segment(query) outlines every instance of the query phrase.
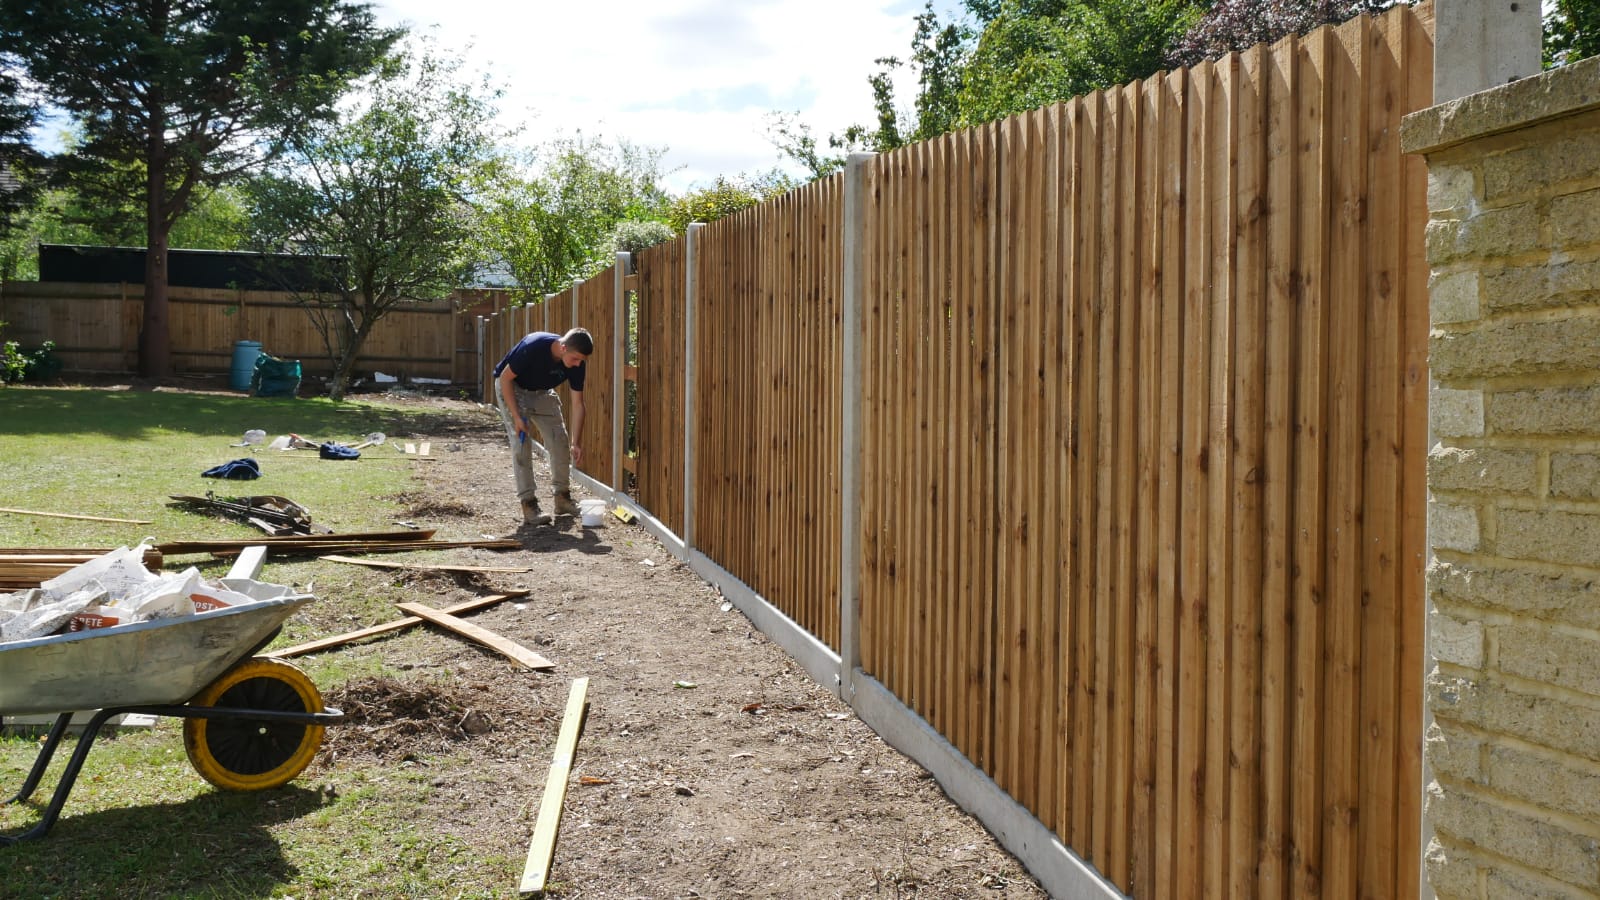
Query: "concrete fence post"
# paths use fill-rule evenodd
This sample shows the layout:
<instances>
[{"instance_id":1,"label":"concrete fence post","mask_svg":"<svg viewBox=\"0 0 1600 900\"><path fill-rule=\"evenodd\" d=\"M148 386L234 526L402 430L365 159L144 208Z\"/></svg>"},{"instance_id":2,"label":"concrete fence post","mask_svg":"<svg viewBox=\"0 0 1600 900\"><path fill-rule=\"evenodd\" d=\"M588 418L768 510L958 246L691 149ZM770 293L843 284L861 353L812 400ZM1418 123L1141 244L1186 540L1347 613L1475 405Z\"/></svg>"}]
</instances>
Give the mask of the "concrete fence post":
<instances>
[{"instance_id":1,"label":"concrete fence post","mask_svg":"<svg viewBox=\"0 0 1600 900\"><path fill-rule=\"evenodd\" d=\"M1434 104L1439 104L1539 73L1542 67L1542 18L1540 0L1435 0Z\"/></svg>"},{"instance_id":2,"label":"concrete fence post","mask_svg":"<svg viewBox=\"0 0 1600 900\"><path fill-rule=\"evenodd\" d=\"M480 389L480 398L487 403L490 399L488 391L488 369L485 358L487 319L482 315L476 317L476 332L477 372Z\"/></svg>"},{"instance_id":3,"label":"concrete fence post","mask_svg":"<svg viewBox=\"0 0 1600 900\"><path fill-rule=\"evenodd\" d=\"M864 269L866 226L866 166L875 156L870 153L854 153L848 157L844 171L842 243L843 247L842 308L842 371L835 384L843 386L842 407L843 415L839 463L841 507L840 558L840 668L838 688L841 698L850 703L855 693L854 673L860 668L860 600L857 580L860 566L860 454L862 411L862 313L864 302Z\"/></svg>"}]
</instances>

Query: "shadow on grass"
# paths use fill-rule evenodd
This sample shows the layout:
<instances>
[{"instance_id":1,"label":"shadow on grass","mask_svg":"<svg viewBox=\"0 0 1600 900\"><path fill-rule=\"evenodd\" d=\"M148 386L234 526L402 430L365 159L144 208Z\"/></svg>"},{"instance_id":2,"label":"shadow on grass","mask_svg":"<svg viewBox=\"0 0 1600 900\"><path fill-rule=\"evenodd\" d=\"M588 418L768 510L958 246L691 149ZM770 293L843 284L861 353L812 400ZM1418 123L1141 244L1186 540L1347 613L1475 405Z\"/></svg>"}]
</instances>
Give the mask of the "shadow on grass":
<instances>
[{"instance_id":1,"label":"shadow on grass","mask_svg":"<svg viewBox=\"0 0 1600 900\"><path fill-rule=\"evenodd\" d=\"M352 441L371 431L403 431L409 417L402 411L376 408L357 401L337 404L323 398L311 399L234 397L212 394L153 391L117 391L77 388L0 388L0 434L67 435L92 435L115 440L139 439L157 430L202 435L243 434L246 429L260 428L270 435L297 433L315 440Z\"/></svg>"},{"instance_id":2,"label":"shadow on grass","mask_svg":"<svg viewBox=\"0 0 1600 900\"><path fill-rule=\"evenodd\" d=\"M0 898L78 897L271 896L276 888L295 879L297 872L286 859L269 826L304 816L331 802L317 791L291 785L254 794L208 791L186 801L73 815L70 801L52 830L42 838L0 848Z\"/></svg>"}]
</instances>

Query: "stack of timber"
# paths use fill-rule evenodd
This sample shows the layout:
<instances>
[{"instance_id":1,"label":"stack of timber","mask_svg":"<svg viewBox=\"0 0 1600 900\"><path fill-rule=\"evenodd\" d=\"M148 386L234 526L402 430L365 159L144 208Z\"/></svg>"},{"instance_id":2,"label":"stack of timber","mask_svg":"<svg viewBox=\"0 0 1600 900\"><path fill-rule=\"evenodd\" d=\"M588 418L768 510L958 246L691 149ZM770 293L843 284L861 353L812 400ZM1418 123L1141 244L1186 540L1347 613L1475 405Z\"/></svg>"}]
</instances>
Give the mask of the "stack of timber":
<instances>
[{"instance_id":1,"label":"stack of timber","mask_svg":"<svg viewBox=\"0 0 1600 900\"><path fill-rule=\"evenodd\" d=\"M77 566L111 552L111 548L7 548L0 551L0 591L7 592L37 587L44 581L57 576ZM158 548L146 548L143 559L145 567L152 571L159 570L163 563L163 554Z\"/></svg>"},{"instance_id":2,"label":"stack of timber","mask_svg":"<svg viewBox=\"0 0 1600 900\"><path fill-rule=\"evenodd\" d=\"M216 557L236 556L244 548L250 546L266 546L268 556L319 555L330 553L365 553L458 548L472 548L502 550L521 549L521 543L510 539L463 541L432 540L433 530L316 535L293 535L242 540L177 541L160 544L155 548L168 555L208 553Z\"/></svg>"}]
</instances>

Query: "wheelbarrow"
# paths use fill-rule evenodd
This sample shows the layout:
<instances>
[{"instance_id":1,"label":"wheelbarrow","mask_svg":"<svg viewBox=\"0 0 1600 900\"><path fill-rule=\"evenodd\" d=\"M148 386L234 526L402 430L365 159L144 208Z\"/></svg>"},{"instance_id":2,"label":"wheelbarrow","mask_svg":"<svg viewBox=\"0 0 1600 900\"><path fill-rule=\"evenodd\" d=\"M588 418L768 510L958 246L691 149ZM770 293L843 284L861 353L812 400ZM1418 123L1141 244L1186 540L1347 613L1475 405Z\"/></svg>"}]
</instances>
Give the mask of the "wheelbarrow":
<instances>
[{"instance_id":1,"label":"wheelbarrow","mask_svg":"<svg viewBox=\"0 0 1600 900\"><path fill-rule=\"evenodd\" d=\"M343 718L341 710L325 707L314 683L293 664L253 655L272 641L289 615L314 597L246 579L223 579L224 586L262 599L180 618L149 621L0 644L0 715L59 712L20 791L4 803L26 802L37 787L78 711L93 710L39 823L22 833L0 836L0 846L44 836L55 823L100 729L114 716L131 713L184 718L184 746L191 765L209 783L226 790L257 791L282 786L306 769L323 741L324 726Z\"/></svg>"}]
</instances>

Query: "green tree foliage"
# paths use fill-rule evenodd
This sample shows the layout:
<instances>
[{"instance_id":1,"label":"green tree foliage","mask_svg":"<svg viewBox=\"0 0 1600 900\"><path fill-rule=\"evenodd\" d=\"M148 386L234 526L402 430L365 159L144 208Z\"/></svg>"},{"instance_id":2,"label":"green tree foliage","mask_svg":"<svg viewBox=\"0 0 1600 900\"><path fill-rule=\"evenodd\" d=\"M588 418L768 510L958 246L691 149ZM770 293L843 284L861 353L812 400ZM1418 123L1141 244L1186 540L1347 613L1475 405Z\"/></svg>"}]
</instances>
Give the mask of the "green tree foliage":
<instances>
[{"instance_id":1,"label":"green tree foliage","mask_svg":"<svg viewBox=\"0 0 1600 900\"><path fill-rule=\"evenodd\" d=\"M803 166L813 178L820 178L842 167L849 152L863 151L882 152L940 135L958 126L960 118L958 99L961 86L963 56L972 38L972 30L962 23L940 22L931 0L917 17L909 63L917 76L918 92L909 115L896 106L892 75L904 63L894 56L878 58L879 71L868 77L875 113L875 124L871 127L855 124L826 140L830 152L823 151L805 123L798 120L797 114L775 113L768 116L767 131L769 139L784 156Z\"/></svg>"},{"instance_id":2,"label":"green tree foliage","mask_svg":"<svg viewBox=\"0 0 1600 900\"><path fill-rule=\"evenodd\" d=\"M32 280L38 278L38 249L41 244L72 244L106 246L140 246L143 235L137 215L118 215L119 208L108 209L84 198L69 187L45 189L33 197L33 202L16 214L13 227L0 238L0 278L7 280ZM247 247L250 237L249 209L244 191L234 185L197 191L189 213L179 220L171 234L171 247L192 249L235 250Z\"/></svg>"},{"instance_id":3,"label":"green tree foliage","mask_svg":"<svg viewBox=\"0 0 1600 900\"><path fill-rule=\"evenodd\" d=\"M618 252L637 253L650 247L676 238L676 232L665 222L650 220L627 220L618 223L612 234L613 248Z\"/></svg>"},{"instance_id":4,"label":"green tree foliage","mask_svg":"<svg viewBox=\"0 0 1600 900\"><path fill-rule=\"evenodd\" d=\"M820 145L807 124L800 120L797 113L773 112L768 114L766 128L768 140L779 150L780 154L803 167L811 179L821 178L843 167L846 159L846 152L829 152ZM827 141L834 151L844 151L845 138L834 136Z\"/></svg>"},{"instance_id":5,"label":"green tree foliage","mask_svg":"<svg viewBox=\"0 0 1600 900\"><path fill-rule=\"evenodd\" d=\"M316 124L291 141L287 153L251 187L258 250L321 257L314 274L337 290L327 292L280 277L318 327L334 368L329 397L343 399L363 345L375 325L390 312L410 303L443 299L469 279L484 257L473 204L502 168L493 120L495 94L488 87L467 85L457 78L458 66L422 52L399 55L359 98L361 103L340 121Z\"/></svg>"},{"instance_id":6,"label":"green tree foliage","mask_svg":"<svg viewBox=\"0 0 1600 900\"><path fill-rule=\"evenodd\" d=\"M107 3L96 0L0 0L0 58L11 59L47 100L77 119L84 141L66 163L82 179L98 179L113 194L140 198L147 248L144 319L140 337L140 373L151 377L170 372L166 263L170 232L204 187L231 181L280 149L286 136L332 113L332 104L351 81L373 69L398 35L377 28L369 5L336 0L141 0Z\"/></svg>"},{"instance_id":7,"label":"green tree foliage","mask_svg":"<svg viewBox=\"0 0 1600 900\"><path fill-rule=\"evenodd\" d=\"M623 141L613 146L603 140L581 136L553 140L521 162L521 170L532 174L503 178L483 200L482 209L485 239L499 267L510 273L524 302L532 302L595 274L614 263L613 232L619 221L660 218L667 198L657 185L661 150L635 147Z\"/></svg>"},{"instance_id":8,"label":"green tree foliage","mask_svg":"<svg viewBox=\"0 0 1600 900\"><path fill-rule=\"evenodd\" d=\"M1566 64L1600 54L1600 0L1554 0L1546 5L1547 13L1544 18L1544 63L1547 68Z\"/></svg>"},{"instance_id":9,"label":"green tree foliage","mask_svg":"<svg viewBox=\"0 0 1600 900\"><path fill-rule=\"evenodd\" d=\"M1141 79L1160 69L1170 45L1198 19L1208 0L965 0L964 6L974 25L940 21L931 1L918 16L909 63L917 75L918 92L909 115L897 111L890 75L902 64L897 57L881 58L879 71L868 79L878 120L875 127L853 126L826 141L831 153L824 152L805 124L780 113L769 118L768 135L780 152L818 177L842 166L845 154L856 149L880 152L1118 84Z\"/></svg>"},{"instance_id":10,"label":"green tree foliage","mask_svg":"<svg viewBox=\"0 0 1600 900\"><path fill-rule=\"evenodd\" d=\"M693 189L673 201L668 212L667 221L676 233L684 233L691 222L708 223L756 205L792 189L796 183L777 171L752 178L743 175L730 178L719 175L711 185Z\"/></svg>"},{"instance_id":11,"label":"green tree foliage","mask_svg":"<svg viewBox=\"0 0 1600 900\"><path fill-rule=\"evenodd\" d=\"M8 239L44 186L43 157L31 145L30 136L38 116L38 105L25 91L16 61L0 56L0 240Z\"/></svg>"},{"instance_id":12,"label":"green tree foliage","mask_svg":"<svg viewBox=\"0 0 1600 900\"><path fill-rule=\"evenodd\" d=\"M1198 20L1205 4L1191 0L1002 0L984 29L964 69L959 105L961 125L978 124L1147 77L1162 68L1169 46Z\"/></svg>"}]
</instances>

